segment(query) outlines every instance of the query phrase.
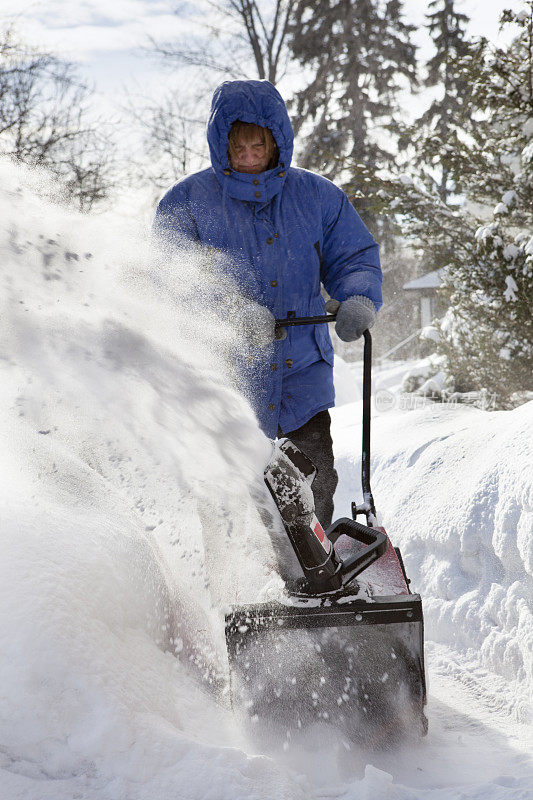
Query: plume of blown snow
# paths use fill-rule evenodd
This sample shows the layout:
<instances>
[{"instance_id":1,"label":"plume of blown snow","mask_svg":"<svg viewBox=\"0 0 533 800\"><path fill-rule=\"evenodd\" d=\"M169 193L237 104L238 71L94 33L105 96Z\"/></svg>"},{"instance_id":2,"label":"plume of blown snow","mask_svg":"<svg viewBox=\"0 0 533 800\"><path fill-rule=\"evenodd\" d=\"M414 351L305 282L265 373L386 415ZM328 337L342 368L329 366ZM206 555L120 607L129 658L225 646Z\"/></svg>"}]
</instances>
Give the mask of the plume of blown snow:
<instances>
[{"instance_id":1,"label":"plume of blown snow","mask_svg":"<svg viewBox=\"0 0 533 800\"><path fill-rule=\"evenodd\" d=\"M272 581L270 543L250 497L271 450L231 373L231 353L239 338L209 303L216 278L202 253L190 251L162 254L151 243L149 233L115 215L84 216L48 201L55 188L41 176L4 161L0 163L0 369L1 423L4 442L0 459L3 490L0 574L1 678L5 701L0 727L2 796L43 797L49 778L55 778L54 797L143 797L168 796L186 779L191 797L204 797L211 782L228 786L226 796L249 796L256 779L273 782L284 795L285 781L270 764L257 764L240 750L205 769L215 746L235 741L236 734L211 696L225 697L226 683L221 603L232 600L237 571L242 592ZM212 545L219 556L209 564L205 554Z\"/></svg>"}]
</instances>

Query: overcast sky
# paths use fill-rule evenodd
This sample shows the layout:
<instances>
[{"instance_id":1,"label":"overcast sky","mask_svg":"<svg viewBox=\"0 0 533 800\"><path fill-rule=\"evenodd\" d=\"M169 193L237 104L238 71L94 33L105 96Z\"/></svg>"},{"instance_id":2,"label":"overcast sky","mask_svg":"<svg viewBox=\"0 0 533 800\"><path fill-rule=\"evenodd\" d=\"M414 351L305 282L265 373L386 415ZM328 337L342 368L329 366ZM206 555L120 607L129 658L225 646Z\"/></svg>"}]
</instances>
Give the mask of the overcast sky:
<instances>
[{"instance_id":1,"label":"overcast sky","mask_svg":"<svg viewBox=\"0 0 533 800\"><path fill-rule=\"evenodd\" d=\"M9 5L9 14L3 13L3 20L13 20L21 37L31 44L37 45L78 63L81 74L96 90L94 112L100 119L123 120L121 137L129 150L137 151L134 128L125 122L123 109L132 103L145 105L145 99L157 100L170 91L179 97L180 86L196 79L180 74L178 79L146 53L149 37L158 40L175 40L193 29L186 12L195 6L194 0L6 0ZM498 20L502 9L512 7L518 10L524 4L518 0L459 0L457 7L471 18L469 29L471 35L483 35L495 42L498 38ZM432 45L423 26L427 5L426 0L404 0L406 21L419 27L415 40L422 61L432 53ZM204 119L208 112L211 87L202 87L205 97L193 106L194 115ZM407 93L404 106L408 114L416 115L425 96L414 97ZM285 97L293 92L298 75L290 75L278 86ZM181 13L173 13L179 6Z\"/></svg>"},{"instance_id":2,"label":"overcast sky","mask_svg":"<svg viewBox=\"0 0 533 800\"><path fill-rule=\"evenodd\" d=\"M121 87L150 86L153 91L157 82L158 66L142 55L142 48L149 36L158 39L174 39L187 31L186 15L172 13L179 5L183 9L194 4L175 0L10 0L8 17L16 20L18 28L25 38L80 63L86 78L95 82L98 92L112 97ZM523 6L520 0L463 0L458 7L471 17L470 32L474 35L484 35L493 40L498 36L498 18L503 8ZM422 27L427 4L426 0L405 0L406 20L421 27L416 42L424 49L428 47L427 36Z\"/></svg>"}]
</instances>

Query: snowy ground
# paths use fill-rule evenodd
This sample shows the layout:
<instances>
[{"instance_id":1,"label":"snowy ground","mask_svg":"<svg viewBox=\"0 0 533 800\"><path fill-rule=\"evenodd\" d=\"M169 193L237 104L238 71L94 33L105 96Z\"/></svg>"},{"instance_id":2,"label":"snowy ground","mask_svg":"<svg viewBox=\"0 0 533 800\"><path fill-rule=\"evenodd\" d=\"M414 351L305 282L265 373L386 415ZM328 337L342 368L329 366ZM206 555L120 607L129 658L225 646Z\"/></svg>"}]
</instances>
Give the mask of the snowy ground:
<instances>
[{"instance_id":1,"label":"snowy ground","mask_svg":"<svg viewBox=\"0 0 533 800\"><path fill-rule=\"evenodd\" d=\"M532 797L531 745L533 518L531 467L532 403L509 412L490 413L452 405L415 404L397 391L407 365L391 364L376 370L376 400L373 440L373 490L386 529L402 550L413 586L424 598L429 679L429 735L419 744L388 755L356 751L331 731L314 732L296 746L258 753L228 708L221 605L276 586L272 549L250 500L270 450L245 401L234 390L225 364L236 333L199 309L209 276L200 258L161 263L130 219L71 215L36 196L36 180L1 163L0 312L1 425L3 430L0 583L0 797L9 800L231 800L377 800L525 800ZM340 480L336 512L345 514L359 486L360 415L359 368L337 363L338 408L334 411L334 436ZM202 522L210 545L204 560Z\"/></svg>"}]
</instances>

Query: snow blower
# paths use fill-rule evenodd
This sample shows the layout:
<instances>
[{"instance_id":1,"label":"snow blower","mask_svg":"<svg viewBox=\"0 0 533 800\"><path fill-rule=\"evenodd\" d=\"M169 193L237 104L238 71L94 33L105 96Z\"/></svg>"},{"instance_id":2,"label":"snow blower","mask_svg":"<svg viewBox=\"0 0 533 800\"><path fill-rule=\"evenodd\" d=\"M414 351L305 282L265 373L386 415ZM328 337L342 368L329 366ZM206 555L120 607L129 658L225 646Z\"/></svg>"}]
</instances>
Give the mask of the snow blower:
<instances>
[{"instance_id":1,"label":"snow blower","mask_svg":"<svg viewBox=\"0 0 533 800\"><path fill-rule=\"evenodd\" d=\"M405 741L406 736L420 736L427 732L422 605L420 595L411 593L400 551L392 546L384 529L377 526L370 476L371 338L367 330L364 337L362 482L363 504L351 503L352 518L337 519L325 532L315 514L311 485L316 472L314 465L289 439L279 440L274 457L266 469L264 479L277 507L303 574L296 582L286 581L287 594L281 601L234 607L226 617L226 640L230 666L231 695L234 707L243 708L259 729L290 738L298 730L319 722L333 725L353 741L380 747ZM276 320L277 327L334 321L334 315ZM366 525L356 521L359 515L366 517Z\"/></svg>"}]
</instances>

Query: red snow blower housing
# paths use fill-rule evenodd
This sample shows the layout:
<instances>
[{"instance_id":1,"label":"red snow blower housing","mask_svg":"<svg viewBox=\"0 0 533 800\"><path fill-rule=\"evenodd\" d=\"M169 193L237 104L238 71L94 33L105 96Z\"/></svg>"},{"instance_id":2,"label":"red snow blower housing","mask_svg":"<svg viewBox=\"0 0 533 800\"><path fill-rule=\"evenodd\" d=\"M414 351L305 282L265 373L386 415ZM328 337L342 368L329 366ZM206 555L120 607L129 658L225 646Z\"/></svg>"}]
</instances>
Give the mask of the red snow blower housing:
<instances>
[{"instance_id":1,"label":"red snow blower housing","mask_svg":"<svg viewBox=\"0 0 533 800\"><path fill-rule=\"evenodd\" d=\"M406 735L423 735L427 732L422 605L420 595L412 594L398 547L393 548L384 529L376 526L376 513L370 485L371 335L366 330L364 340L362 484L363 505L352 504L352 518L339 518L325 532L315 514L311 484L317 471L309 459L289 440L280 441L273 459L265 471L265 481L279 511L285 529L304 575L297 582L286 582L287 595L281 601L236 607L226 616L226 641L229 655L232 703L243 708L260 727L290 738L296 730L320 722L331 724L355 741L382 747L405 740ZM334 321L335 314L317 317L276 320L277 327ZM355 521L358 515L366 516L366 525Z\"/></svg>"}]
</instances>

